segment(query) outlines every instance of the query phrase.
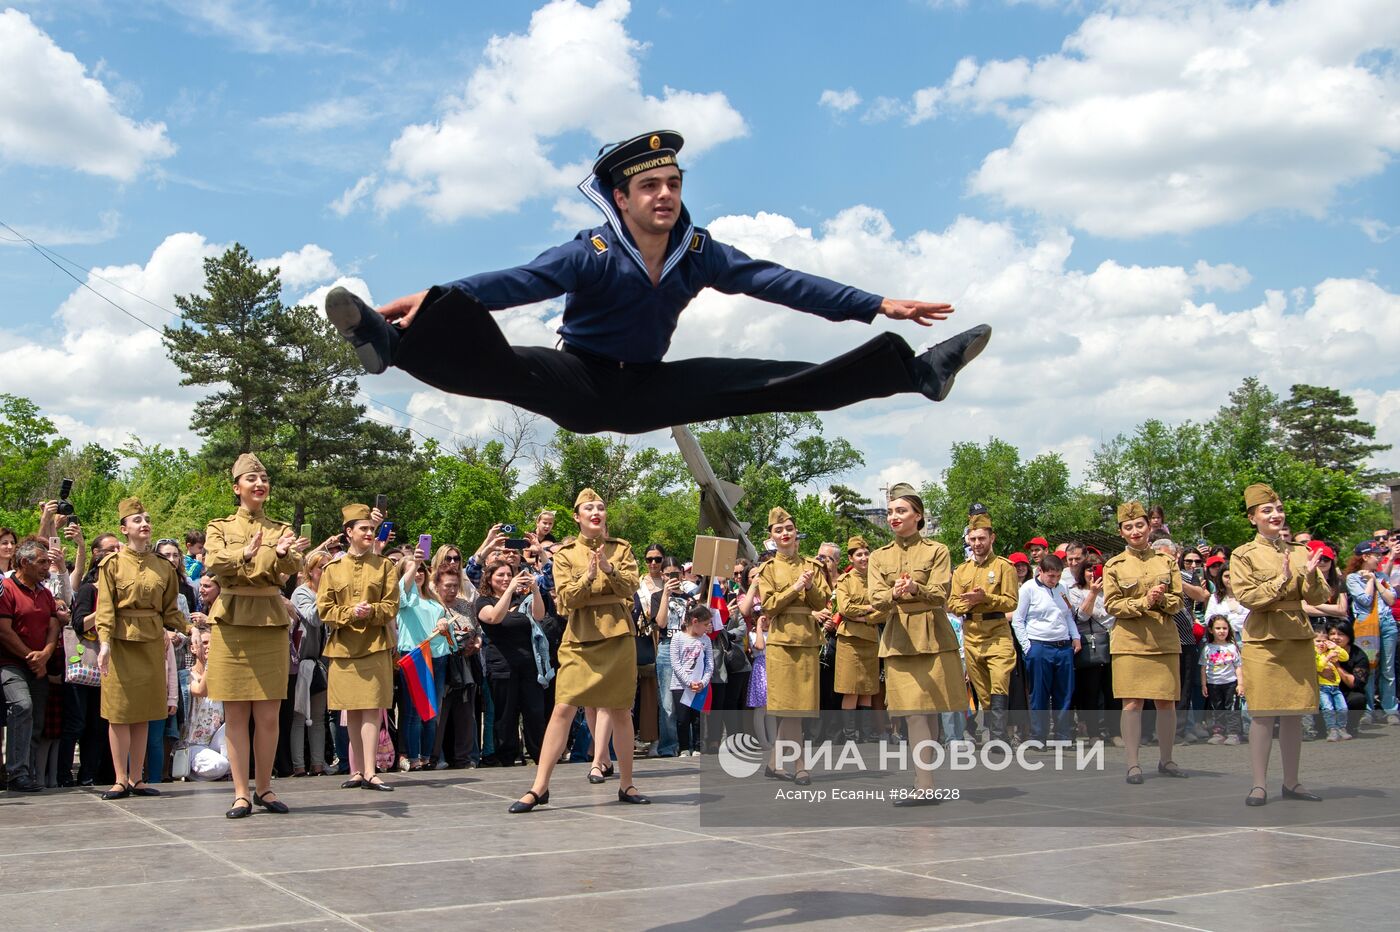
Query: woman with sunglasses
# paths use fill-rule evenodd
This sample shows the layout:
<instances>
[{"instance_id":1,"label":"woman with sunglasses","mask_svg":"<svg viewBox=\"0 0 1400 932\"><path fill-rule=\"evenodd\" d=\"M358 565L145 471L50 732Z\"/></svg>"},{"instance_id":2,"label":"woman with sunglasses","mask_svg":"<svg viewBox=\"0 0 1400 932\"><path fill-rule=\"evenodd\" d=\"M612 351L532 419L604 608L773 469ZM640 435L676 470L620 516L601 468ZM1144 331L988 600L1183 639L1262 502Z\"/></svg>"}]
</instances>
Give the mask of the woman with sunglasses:
<instances>
[{"instance_id":1,"label":"woman with sunglasses","mask_svg":"<svg viewBox=\"0 0 1400 932\"><path fill-rule=\"evenodd\" d=\"M102 794L103 799L122 799L130 795L159 796L160 791L146 784L142 776L149 724L157 720L160 727L172 712L167 686L167 641L164 629L187 633L190 625L178 608L178 587L174 567L150 551L152 523L141 500L129 497L118 505L119 526L127 545L98 564L95 622L99 642L98 665L102 677L101 714L108 722L115 777L112 788Z\"/></svg>"},{"instance_id":2,"label":"woman with sunglasses","mask_svg":"<svg viewBox=\"0 0 1400 932\"><path fill-rule=\"evenodd\" d=\"M638 596L641 609L656 633L656 653L655 674L659 692L657 726L658 738L654 746L648 745L647 754L655 753L659 757L674 757L678 752L678 740L672 696L668 687L664 688L670 681L670 646L672 636L680 630L684 615L684 604L679 605L679 615L672 604L679 591L680 568L677 561L667 555L660 544L652 544L643 551L646 575L640 578ZM665 573L674 569L673 579L667 580Z\"/></svg>"},{"instance_id":3,"label":"woman with sunglasses","mask_svg":"<svg viewBox=\"0 0 1400 932\"><path fill-rule=\"evenodd\" d=\"M444 610L430 581L428 554L414 551L399 563L399 603L397 617L397 649L400 656L406 655L424 641L429 641L436 703L440 709L446 686L446 666L453 643L449 640L450 629ZM398 713L400 748L400 770L422 770L430 766L437 725L436 719L423 720L411 699L402 670L395 670L400 683L400 705Z\"/></svg>"},{"instance_id":4,"label":"woman with sunglasses","mask_svg":"<svg viewBox=\"0 0 1400 932\"><path fill-rule=\"evenodd\" d=\"M511 813L524 813L548 802L550 776L564 749L577 707L598 708L614 737L620 783L618 802L643 805L650 802L632 783L634 733L631 711L637 684L637 658L631 608L639 583L637 564L628 542L608 536L606 504L594 490L586 488L580 492L573 507L580 534L555 552L554 569L558 608L568 617L567 626L560 648L555 704L546 732L538 768L532 788L508 808Z\"/></svg>"}]
</instances>

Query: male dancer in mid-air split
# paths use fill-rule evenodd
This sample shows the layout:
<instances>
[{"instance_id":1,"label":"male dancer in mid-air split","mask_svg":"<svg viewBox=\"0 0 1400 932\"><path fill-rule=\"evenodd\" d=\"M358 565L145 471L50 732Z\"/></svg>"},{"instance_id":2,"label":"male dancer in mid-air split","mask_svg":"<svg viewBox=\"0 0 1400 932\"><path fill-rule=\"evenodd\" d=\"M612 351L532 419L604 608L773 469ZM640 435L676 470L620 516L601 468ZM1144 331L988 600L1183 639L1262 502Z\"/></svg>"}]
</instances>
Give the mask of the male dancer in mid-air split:
<instances>
[{"instance_id":1,"label":"male dancer in mid-air split","mask_svg":"<svg viewBox=\"0 0 1400 932\"><path fill-rule=\"evenodd\" d=\"M985 348L992 331L987 325L976 326L916 355L904 339L887 332L824 364L737 358L697 358L663 363L680 313L703 287L745 294L833 320L873 321L877 314L926 326L953 313L949 304L890 299L749 257L693 225L681 199L682 176L676 156L684 141L676 131L656 131L605 149L579 190L603 212L607 221L521 267L479 274L392 301L375 311L343 287L331 289L325 312L372 374L393 365L450 393L501 400L545 416L570 431L639 433L671 426L677 415L689 423L766 412L832 410L867 399L914 391L938 402L948 395L956 374ZM559 350L509 345L490 315L492 311L541 301L567 293Z\"/></svg>"}]
</instances>

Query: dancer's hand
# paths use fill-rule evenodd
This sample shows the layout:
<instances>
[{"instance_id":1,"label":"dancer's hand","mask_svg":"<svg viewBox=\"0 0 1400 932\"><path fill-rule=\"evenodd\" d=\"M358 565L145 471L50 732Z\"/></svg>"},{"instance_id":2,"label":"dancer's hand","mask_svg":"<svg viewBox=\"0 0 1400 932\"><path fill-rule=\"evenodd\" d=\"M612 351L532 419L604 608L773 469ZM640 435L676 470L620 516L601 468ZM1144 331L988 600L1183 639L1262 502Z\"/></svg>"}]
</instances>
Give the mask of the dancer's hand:
<instances>
[{"instance_id":1,"label":"dancer's hand","mask_svg":"<svg viewBox=\"0 0 1400 932\"><path fill-rule=\"evenodd\" d=\"M945 303L932 303L908 300L883 298L880 308L881 314L895 320L911 320L922 326L931 326L933 321L942 321L954 312L952 305Z\"/></svg>"},{"instance_id":2,"label":"dancer's hand","mask_svg":"<svg viewBox=\"0 0 1400 932\"><path fill-rule=\"evenodd\" d=\"M428 292L425 290L417 293L398 298L381 306L376 310L389 321L398 321L401 327L409 326L422 304Z\"/></svg>"}]
</instances>

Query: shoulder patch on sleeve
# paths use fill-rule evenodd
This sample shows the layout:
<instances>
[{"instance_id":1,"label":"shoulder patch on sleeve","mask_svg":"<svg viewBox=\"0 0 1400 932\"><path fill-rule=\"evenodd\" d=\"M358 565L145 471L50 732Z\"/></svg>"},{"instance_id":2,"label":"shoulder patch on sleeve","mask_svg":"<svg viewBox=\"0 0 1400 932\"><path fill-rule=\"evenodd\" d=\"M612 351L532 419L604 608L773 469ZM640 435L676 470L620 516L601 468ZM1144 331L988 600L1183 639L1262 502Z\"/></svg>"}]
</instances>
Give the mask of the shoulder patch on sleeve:
<instances>
[{"instance_id":1,"label":"shoulder patch on sleeve","mask_svg":"<svg viewBox=\"0 0 1400 932\"><path fill-rule=\"evenodd\" d=\"M594 249L596 254L601 254L607 251L608 245L601 235L594 234L589 241Z\"/></svg>"},{"instance_id":2,"label":"shoulder patch on sleeve","mask_svg":"<svg viewBox=\"0 0 1400 932\"><path fill-rule=\"evenodd\" d=\"M692 235L688 250L697 253L702 252L707 238L705 233L697 232Z\"/></svg>"}]
</instances>

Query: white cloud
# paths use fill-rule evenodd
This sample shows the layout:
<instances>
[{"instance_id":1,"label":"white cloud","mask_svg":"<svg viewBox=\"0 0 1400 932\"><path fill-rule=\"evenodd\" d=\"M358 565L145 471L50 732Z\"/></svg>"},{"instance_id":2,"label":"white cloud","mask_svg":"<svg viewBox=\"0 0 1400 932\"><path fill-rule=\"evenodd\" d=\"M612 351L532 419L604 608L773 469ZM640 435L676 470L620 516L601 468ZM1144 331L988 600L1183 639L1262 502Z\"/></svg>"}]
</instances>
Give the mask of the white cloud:
<instances>
[{"instance_id":1,"label":"white cloud","mask_svg":"<svg viewBox=\"0 0 1400 932\"><path fill-rule=\"evenodd\" d=\"M282 53L301 54L318 51L342 51L338 47L310 37L307 32L288 18L284 10L261 0L165 0L177 13L187 17L196 31L209 32L227 37L239 47L258 54Z\"/></svg>"},{"instance_id":2,"label":"white cloud","mask_svg":"<svg viewBox=\"0 0 1400 932\"><path fill-rule=\"evenodd\" d=\"M360 126L377 116L374 111L364 100L356 98L335 98L314 104L301 110L286 112L261 118L258 123L272 127L289 129L299 133L318 132L348 126Z\"/></svg>"},{"instance_id":3,"label":"white cloud","mask_svg":"<svg viewBox=\"0 0 1400 932\"><path fill-rule=\"evenodd\" d=\"M1373 243L1380 244L1388 241L1400 232L1400 227L1395 226L1374 218L1359 218L1352 221Z\"/></svg>"},{"instance_id":4,"label":"white cloud","mask_svg":"<svg viewBox=\"0 0 1400 932\"><path fill-rule=\"evenodd\" d=\"M284 289L299 290L307 285L328 280L340 274L330 252L317 244L308 244L296 251L290 251L274 259L263 260L259 262L260 268L269 269L275 266L280 268L280 278Z\"/></svg>"},{"instance_id":5,"label":"white cloud","mask_svg":"<svg viewBox=\"0 0 1400 932\"><path fill-rule=\"evenodd\" d=\"M1035 60L960 61L944 83L913 94L911 123L962 110L999 114L1017 129L1012 144L989 154L970 181L971 191L1064 220L1098 235L1127 237L1190 230L1237 221L1265 210L1288 210L1321 216L1340 187L1381 172L1400 149L1400 77L1391 58L1400 44L1400 7L1391 0L1301 0L1244 6L1219 0L1141 0L1112 6L1085 19L1057 53Z\"/></svg>"},{"instance_id":6,"label":"white cloud","mask_svg":"<svg viewBox=\"0 0 1400 932\"><path fill-rule=\"evenodd\" d=\"M78 228L19 222L12 225L19 233L42 246L91 245L108 242L117 235L121 218L118 211L102 211L99 217L100 225L95 228ZM0 246L29 247L27 242L0 230Z\"/></svg>"},{"instance_id":7,"label":"white cloud","mask_svg":"<svg viewBox=\"0 0 1400 932\"><path fill-rule=\"evenodd\" d=\"M62 49L25 14L11 8L0 13L0 160L42 166L56 165L127 182L138 175L148 163L169 157L176 149L167 136L164 122L136 122L121 113L114 95L72 54Z\"/></svg>"},{"instance_id":8,"label":"white cloud","mask_svg":"<svg viewBox=\"0 0 1400 932\"><path fill-rule=\"evenodd\" d=\"M336 287L344 287L372 306L377 306L368 285L363 279L351 276L343 276L321 285L294 301L294 305L307 306L319 309L324 308L325 298L329 291Z\"/></svg>"},{"instance_id":9,"label":"white cloud","mask_svg":"<svg viewBox=\"0 0 1400 932\"><path fill-rule=\"evenodd\" d=\"M849 88L839 91L828 89L823 91L819 99L819 105L827 107L839 113L843 113L852 110L861 103L861 98L854 88Z\"/></svg>"},{"instance_id":10,"label":"white cloud","mask_svg":"<svg viewBox=\"0 0 1400 932\"><path fill-rule=\"evenodd\" d=\"M175 311L174 296L203 292L204 260L224 253L226 245L210 243L196 232L170 234L155 249L146 262L94 268L85 282L93 290L77 287L55 310L52 326L39 335L0 332L0 371L5 373L6 390L30 397L76 445L95 441L111 448L125 445L133 434L148 443L195 448L200 442L187 425L194 405L204 395L203 387L180 386L181 371L168 359L158 329L175 321L152 304ZM275 259L259 260L259 266L282 265L302 287L336 272L331 254L313 243ZM369 299L363 281L340 279ZM139 321L113 307L102 295L134 315Z\"/></svg>"},{"instance_id":11,"label":"white cloud","mask_svg":"<svg viewBox=\"0 0 1400 932\"><path fill-rule=\"evenodd\" d=\"M416 205L441 222L511 211L530 198L560 195L586 174L590 159L559 163L553 150L553 139L567 133L585 132L599 143L627 138L646 128L667 126L685 134L687 158L747 132L743 119L722 93L700 93L665 87L660 98L642 92L639 60L646 47L628 34L623 23L631 8L627 0L601 0L592 8L574 0L553 0L532 14L528 33L492 37L460 95L444 100L439 120L407 126L391 146L381 181L361 181L332 206L337 212L350 210L373 188L373 203L382 213ZM591 153L572 150L567 155L577 158Z\"/></svg>"},{"instance_id":12,"label":"white cloud","mask_svg":"<svg viewBox=\"0 0 1400 932\"><path fill-rule=\"evenodd\" d=\"M328 206L338 216L344 217L354 210L357 206L372 190L378 179L377 175L371 174L361 178Z\"/></svg>"}]
</instances>

